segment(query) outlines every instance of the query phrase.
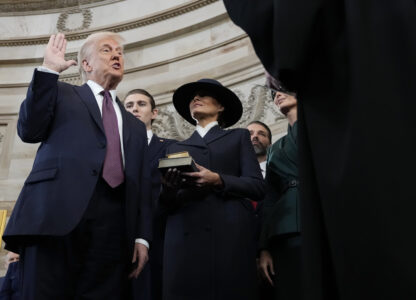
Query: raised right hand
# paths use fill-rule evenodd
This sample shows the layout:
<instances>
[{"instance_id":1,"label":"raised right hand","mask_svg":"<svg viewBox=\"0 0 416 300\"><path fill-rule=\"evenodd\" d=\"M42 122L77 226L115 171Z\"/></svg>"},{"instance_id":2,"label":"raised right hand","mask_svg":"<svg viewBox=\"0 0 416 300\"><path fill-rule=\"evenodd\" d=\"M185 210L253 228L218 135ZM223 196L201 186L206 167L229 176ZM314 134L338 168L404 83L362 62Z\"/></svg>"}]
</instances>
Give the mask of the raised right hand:
<instances>
[{"instance_id":1,"label":"raised right hand","mask_svg":"<svg viewBox=\"0 0 416 300\"><path fill-rule=\"evenodd\" d=\"M42 66L52 70L60 73L68 68L73 65L77 65L76 61L72 60L66 61L64 57L66 49L67 41L64 34L59 33L56 35L51 35L49 41L45 50L44 57L43 65Z\"/></svg>"}]
</instances>

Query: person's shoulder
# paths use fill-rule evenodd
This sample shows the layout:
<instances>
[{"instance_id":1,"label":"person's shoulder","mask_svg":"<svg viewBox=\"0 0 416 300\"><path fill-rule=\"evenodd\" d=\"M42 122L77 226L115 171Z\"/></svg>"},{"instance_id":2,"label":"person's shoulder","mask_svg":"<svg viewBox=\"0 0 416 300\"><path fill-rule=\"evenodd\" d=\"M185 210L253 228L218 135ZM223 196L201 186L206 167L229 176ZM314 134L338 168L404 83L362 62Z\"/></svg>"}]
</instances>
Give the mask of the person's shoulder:
<instances>
[{"instance_id":1,"label":"person's shoulder","mask_svg":"<svg viewBox=\"0 0 416 300\"><path fill-rule=\"evenodd\" d=\"M124 107L121 107L122 110L124 110L124 113L126 117L126 120L130 126L132 126L135 128L146 131L146 129L145 125L142 121L137 118L132 114L130 112L126 111Z\"/></svg>"},{"instance_id":2,"label":"person's shoulder","mask_svg":"<svg viewBox=\"0 0 416 300\"><path fill-rule=\"evenodd\" d=\"M82 86L75 85L65 82L61 81L57 81L58 88L64 89L68 89L69 91L69 89L73 90L73 89L81 87Z\"/></svg>"},{"instance_id":3,"label":"person's shoulder","mask_svg":"<svg viewBox=\"0 0 416 300\"><path fill-rule=\"evenodd\" d=\"M284 135L277 139L270 147L271 150L276 149L280 147L281 147L282 143L284 143L287 138L287 134L284 134Z\"/></svg>"},{"instance_id":4,"label":"person's shoulder","mask_svg":"<svg viewBox=\"0 0 416 300\"><path fill-rule=\"evenodd\" d=\"M233 135L238 136L250 135L248 129L244 128L232 128L230 129L225 129L225 131L229 134Z\"/></svg>"},{"instance_id":5,"label":"person's shoulder","mask_svg":"<svg viewBox=\"0 0 416 300\"><path fill-rule=\"evenodd\" d=\"M237 128L225 129L226 131L239 133L240 134L246 134L244 133L249 132L248 129L244 128L239 128L241 127Z\"/></svg>"},{"instance_id":6,"label":"person's shoulder","mask_svg":"<svg viewBox=\"0 0 416 300\"><path fill-rule=\"evenodd\" d=\"M124 115L126 116L125 120L126 122L126 126L129 126L131 132L138 135L143 135L147 137L146 128L145 124L140 120L138 119L132 114L126 111L124 111ZM122 108L122 109L126 110L123 108Z\"/></svg>"},{"instance_id":7,"label":"person's shoulder","mask_svg":"<svg viewBox=\"0 0 416 300\"><path fill-rule=\"evenodd\" d=\"M169 145L177 142L177 140L173 139L166 138L157 136L158 135L154 135L155 138L158 142L167 146Z\"/></svg>"}]
</instances>

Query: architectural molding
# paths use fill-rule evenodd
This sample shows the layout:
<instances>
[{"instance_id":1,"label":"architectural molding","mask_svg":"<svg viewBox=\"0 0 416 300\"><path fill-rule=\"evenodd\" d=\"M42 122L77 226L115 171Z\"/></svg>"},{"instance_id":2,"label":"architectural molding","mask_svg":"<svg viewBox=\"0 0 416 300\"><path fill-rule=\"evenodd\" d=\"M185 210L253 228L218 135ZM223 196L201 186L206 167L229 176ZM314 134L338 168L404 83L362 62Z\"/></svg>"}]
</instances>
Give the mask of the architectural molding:
<instances>
[{"instance_id":1,"label":"architectural molding","mask_svg":"<svg viewBox=\"0 0 416 300\"><path fill-rule=\"evenodd\" d=\"M0 16L12 16L35 15L58 13L61 13L62 11L71 10L75 8L88 8L110 4L117 2L123 1L125 0L53 0L31 1L26 1L4 0L0 2Z\"/></svg>"},{"instance_id":2,"label":"architectural molding","mask_svg":"<svg viewBox=\"0 0 416 300\"><path fill-rule=\"evenodd\" d=\"M57 28L59 32L65 32L65 33L77 31L84 30L89 28L92 21L92 13L90 9L83 9L75 8L77 9L70 10L66 12L61 13L58 19L56 28ZM80 24L80 26L76 28L72 28L72 29L67 27L67 23L68 17L72 14L81 14L82 16L82 24Z\"/></svg>"},{"instance_id":3,"label":"architectural molding","mask_svg":"<svg viewBox=\"0 0 416 300\"><path fill-rule=\"evenodd\" d=\"M166 65L195 56L217 49L225 46L242 40L248 37L245 33L240 35L226 41L195 51L170 59L164 60L154 63L144 65L137 67L132 68L125 70L125 74L133 73ZM60 75L59 80L72 84L77 85L81 84L81 78L79 73L73 73L69 74ZM0 84L0 88L5 88L28 87L30 83L13 83L11 84ZM76 55L66 56L66 59L76 59Z\"/></svg>"},{"instance_id":4,"label":"architectural molding","mask_svg":"<svg viewBox=\"0 0 416 300\"><path fill-rule=\"evenodd\" d=\"M154 37L131 43L123 45L125 50L131 50L137 48L142 47L165 40L172 38L191 31L203 28L222 21L229 19L227 12L201 22L197 24L192 25L176 30L163 34L158 35ZM18 64L22 64L39 63L43 62L43 57L37 57L33 58L16 59L0 60L0 65ZM67 60L72 59L77 60L77 52L69 52L64 55ZM245 33L244 36L248 36ZM1 45L1 39L0 41L0 47ZM111 29L108 30L111 31Z\"/></svg>"},{"instance_id":5,"label":"architectural molding","mask_svg":"<svg viewBox=\"0 0 416 300\"><path fill-rule=\"evenodd\" d=\"M241 40L247 37L246 33L238 36L226 41L201 49L183 55L177 56L175 58L164 60L154 63L144 65L137 67L132 68L125 70L124 74L128 74L137 72L162 66L171 64L175 62L180 61L192 57L197 56L210 51L217 49ZM80 82L81 78L79 73L74 73L70 74L60 75L60 80L66 82L73 84L76 84L76 82Z\"/></svg>"},{"instance_id":6,"label":"architectural molding","mask_svg":"<svg viewBox=\"0 0 416 300\"><path fill-rule=\"evenodd\" d=\"M100 31L106 31L121 32L137 28L142 27L162 21L179 16L206 6L220 0L197 0L181 5L159 12L155 13L133 21L116 24L111 26L101 27L89 30L83 30L67 34L66 38L68 41L85 39L92 33ZM10 47L34 45L47 44L50 36L41 36L39 37L24 38L14 39L0 40L0 47Z\"/></svg>"}]
</instances>

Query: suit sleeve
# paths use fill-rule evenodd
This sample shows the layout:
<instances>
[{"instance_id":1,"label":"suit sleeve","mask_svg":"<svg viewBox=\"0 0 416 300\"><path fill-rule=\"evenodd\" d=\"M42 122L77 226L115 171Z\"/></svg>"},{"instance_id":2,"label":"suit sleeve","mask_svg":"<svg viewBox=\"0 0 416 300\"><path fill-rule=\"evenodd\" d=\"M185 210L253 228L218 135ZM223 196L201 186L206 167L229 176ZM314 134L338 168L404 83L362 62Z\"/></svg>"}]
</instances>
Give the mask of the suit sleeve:
<instances>
[{"instance_id":1,"label":"suit sleeve","mask_svg":"<svg viewBox=\"0 0 416 300\"><path fill-rule=\"evenodd\" d=\"M18 134L22 141L29 143L36 143L41 142L47 138L50 125L53 120L58 91L57 81L59 76L51 73L42 72L35 70L33 77L27 92L26 98L21 105L19 113L19 117L17 127Z\"/></svg>"},{"instance_id":2,"label":"suit sleeve","mask_svg":"<svg viewBox=\"0 0 416 300\"><path fill-rule=\"evenodd\" d=\"M265 180L266 186L266 193L265 197L263 201L262 211L261 230L259 241L259 248L260 250L268 248L267 233L268 224L274 220L270 220L270 212L271 212L275 204L279 199L280 195L276 187L276 183L279 181L275 177L275 175L272 170L268 169L266 171L266 176Z\"/></svg>"},{"instance_id":3,"label":"suit sleeve","mask_svg":"<svg viewBox=\"0 0 416 300\"><path fill-rule=\"evenodd\" d=\"M261 201L264 196L264 182L258 162L252 145L250 139L250 135L248 130L242 128L240 139L240 176L236 176L224 174L220 174L224 184L224 193L238 196L248 198L255 201Z\"/></svg>"}]
</instances>

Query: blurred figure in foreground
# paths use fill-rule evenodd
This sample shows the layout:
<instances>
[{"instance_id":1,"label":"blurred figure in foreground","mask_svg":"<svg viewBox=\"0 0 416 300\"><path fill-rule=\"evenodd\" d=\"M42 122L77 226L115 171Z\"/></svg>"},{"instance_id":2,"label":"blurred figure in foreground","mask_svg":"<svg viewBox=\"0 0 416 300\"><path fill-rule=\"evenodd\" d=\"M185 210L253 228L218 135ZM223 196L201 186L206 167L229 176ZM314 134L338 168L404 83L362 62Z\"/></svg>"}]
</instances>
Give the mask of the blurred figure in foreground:
<instances>
[{"instance_id":1,"label":"blurred figure in foreground","mask_svg":"<svg viewBox=\"0 0 416 300\"><path fill-rule=\"evenodd\" d=\"M286 87L297 92L298 104L298 127L300 195L302 202L302 231L305 279L303 290L307 300L368 299L416 299L416 255L416 243L410 241L415 227L414 174L416 167L416 117L416 83L416 3L411 0L384 1L368 0L331 1L319 0L263 0L260 5L254 0L223 0L232 20L247 32L263 65L272 76L281 80Z\"/></svg>"}]
</instances>

